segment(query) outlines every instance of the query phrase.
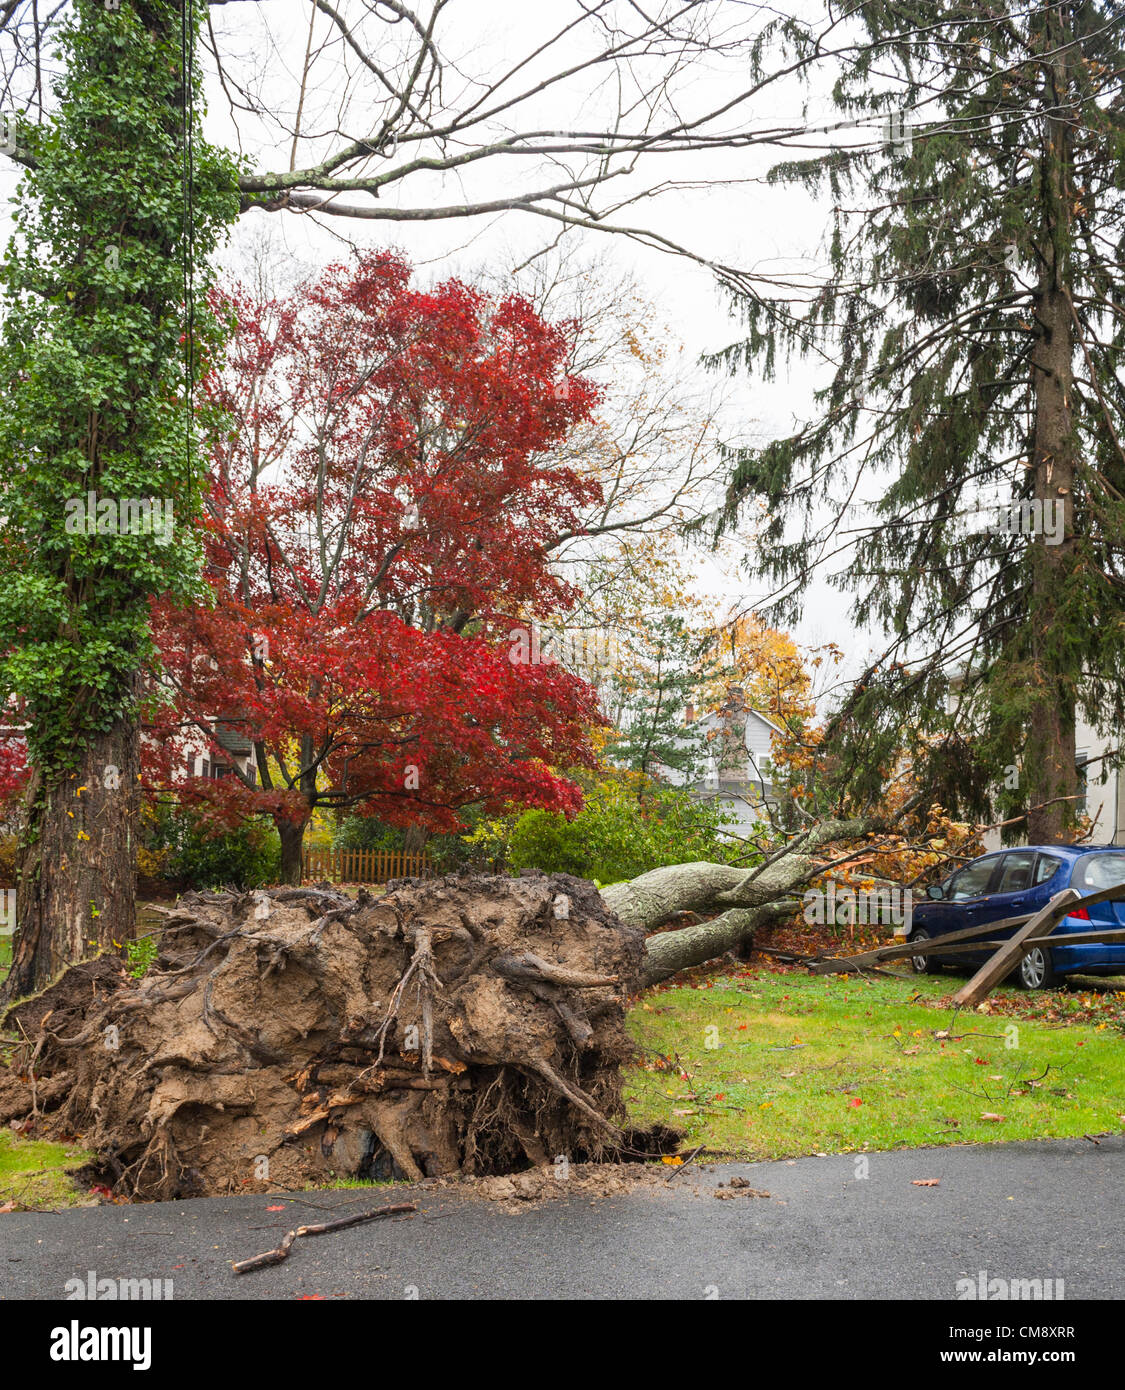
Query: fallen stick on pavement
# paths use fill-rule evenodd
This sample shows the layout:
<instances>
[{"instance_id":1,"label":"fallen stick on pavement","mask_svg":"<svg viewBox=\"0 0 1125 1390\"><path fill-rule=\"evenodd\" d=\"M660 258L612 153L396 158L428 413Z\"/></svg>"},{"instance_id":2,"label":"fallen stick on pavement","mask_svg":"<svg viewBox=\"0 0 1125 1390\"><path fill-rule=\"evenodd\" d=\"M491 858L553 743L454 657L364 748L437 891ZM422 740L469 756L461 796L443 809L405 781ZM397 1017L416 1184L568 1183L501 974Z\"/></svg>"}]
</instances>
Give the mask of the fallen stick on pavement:
<instances>
[{"instance_id":1,"label":"fallen stick on pavement","mask_svg":"<svg viewBox=\"0 0 1125 1390\"><path fill-rule=\"evenodd\" d=\"M241 1274L257 1268L278 1264L287 1259L294 1241L299 1237L336 1231L377 1218L397 1214L417 1211L416 1205L411 1203L389 1205L324 1223L302 1226L289 1231L276 1249L268 1251L232 1265L233 1274Z\"/></svg>"}]
</instances>

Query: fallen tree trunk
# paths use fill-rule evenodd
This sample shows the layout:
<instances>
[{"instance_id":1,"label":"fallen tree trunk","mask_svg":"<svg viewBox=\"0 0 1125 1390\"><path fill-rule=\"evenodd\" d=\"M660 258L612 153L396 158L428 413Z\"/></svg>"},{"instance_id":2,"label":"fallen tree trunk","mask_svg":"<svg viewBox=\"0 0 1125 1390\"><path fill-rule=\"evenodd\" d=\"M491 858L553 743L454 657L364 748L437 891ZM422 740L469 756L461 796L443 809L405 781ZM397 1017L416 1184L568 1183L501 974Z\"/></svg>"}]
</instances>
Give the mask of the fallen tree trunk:
<instances>
[{"instance_id":1,"label":"fallen tree trunk","mask_svg":"<svg viewBox=\"0 0 1125 1390\"><path fill-rule=\"evenodd\" d=\"M641 980L646 987L685 969L708 961L750 941L757 930L800 908L789 896L822 868L818 851L826 845L861 838L885 826L885 820L871 817L821 822L790 841L762 865L746 869L708 862L691 863L655 869L634 879L602 889L602 899L623 922L651 932L681 912L720 913L711 920L648 938Z\"/></svg>"},{"instance_id":2,"label":"fallen tree trunk","mask_svg":"<svg viewBox=\"0 0 1125 1390\"><path fill-rule=\"evenodd\" d=\"M739 946L752 942L754 934L758 929L794 912L800 905L793 900L783 900L752 909L731 909L717 917L679 930L660 933L650 937L646 943L644 963L640 983L644 987L657 983L683 970L712 960Z\"/></svg>"}]
</instances>

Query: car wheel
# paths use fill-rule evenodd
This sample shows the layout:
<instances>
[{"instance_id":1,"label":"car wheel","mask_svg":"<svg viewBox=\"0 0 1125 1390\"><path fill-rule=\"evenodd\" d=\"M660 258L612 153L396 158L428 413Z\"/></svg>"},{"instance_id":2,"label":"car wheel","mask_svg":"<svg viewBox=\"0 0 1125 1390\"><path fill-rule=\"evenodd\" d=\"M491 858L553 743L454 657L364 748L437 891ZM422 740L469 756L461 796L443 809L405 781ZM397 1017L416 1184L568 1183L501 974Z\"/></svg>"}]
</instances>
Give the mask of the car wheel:
<instances>
[{"instance_id":1,"label":"car wheel","mask_svg":"<svg viewBox=\"0 0 1125 1390\"><path fill-rule=\"evenodd\" d=\"M1050 950L1046 948L1032 947L1021 959L1015 973L1019 985L1026 990L1037 990L1051 987L1057 980L1053 969Z\"/></svg>"},{"instance_id":2,"label":"car wheel","mask_svg":"<svg viewBox=\"0 0 1125 1390\"><path fill-rule=\"evenodd\" d=\"M938 973L939 965L928 956L923 954L911 955L910 960L913 971L917 974ZM911 944L931 940L929 933L921 928L917 928L908 939Z\"/></svg>"}]
</instances>

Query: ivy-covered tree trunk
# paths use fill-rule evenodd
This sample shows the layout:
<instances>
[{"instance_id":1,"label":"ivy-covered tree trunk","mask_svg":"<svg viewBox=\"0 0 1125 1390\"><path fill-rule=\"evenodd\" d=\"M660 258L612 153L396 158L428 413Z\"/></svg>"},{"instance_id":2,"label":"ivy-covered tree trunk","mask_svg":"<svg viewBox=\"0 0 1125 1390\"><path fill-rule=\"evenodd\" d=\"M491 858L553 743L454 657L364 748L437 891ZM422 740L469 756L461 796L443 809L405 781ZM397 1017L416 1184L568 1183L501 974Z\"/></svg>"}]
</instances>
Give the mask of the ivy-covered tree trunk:
<instances>
[{"instance_id":1,"label":"ivy-covered tree trunk","mask_svg":"<svg viewBox=\"0 0 1125 1390\"><path fill-rule=\"evenodd\" d=\"M234 168L198 141L183 56L193 51L199 16L166 0L122 1L112 9L100 0L77 0L61 44L63 64L56 115L45 125L19 130L29 171L20 185L14 237L2 267L5 314L0 364L6 407L0 422L0 512L7 520L0 543L0 695L24 722L32 775L18 878L13 966L3 988L10 998L40 987L60 968L96 948L122 944L134 931L141 670L150 656L149 599L164 592L184 599L194 592L200 559L192 536L201 474L189 403L202 348L217 338L192 273L192 257L204 264L224 226L238 214Z\"/></svg>"},{"instance_id":2,"label":"ivy-covered tree trunk","mask_svg":"<svg viewBox=\"0 0 1125 1390\"><path fill-rule=\"evenodd\" d=\"M33 773L29 796L36 813L32 833L21 846L19 869L18 928L14 942L10 994L14 997L30 991L95 948L118 945L134 936L139 736L135 717L118 717L107 732L92 737L84 749L79 769L44 782L38 772Z\"/></svg>"}]
</instances>

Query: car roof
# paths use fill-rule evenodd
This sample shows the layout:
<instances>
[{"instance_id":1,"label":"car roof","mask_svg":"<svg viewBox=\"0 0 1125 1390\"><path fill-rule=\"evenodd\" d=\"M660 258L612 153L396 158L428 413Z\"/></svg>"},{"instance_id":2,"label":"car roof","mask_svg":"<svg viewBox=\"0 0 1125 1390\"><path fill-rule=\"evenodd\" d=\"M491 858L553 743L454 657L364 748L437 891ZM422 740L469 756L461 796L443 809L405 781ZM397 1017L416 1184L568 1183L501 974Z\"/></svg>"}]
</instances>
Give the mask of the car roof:
<instances>
[{"instance_id":1,"label":"car roof","mask_svg":"<svg viewBox=\"0 0 1125 1390\"><path fill-rule=\"evenodd\" d=\"M1114 852L1125 853L1125 846L1119 845L1094 845L1082 846L1070 844L1036 844L1038 845L1013 846L1006 850L998 850L991 853L1001 853L1022 849L1054 854L1063 853L1077 856L1085 854L1103 852Z\"/></svg>"}]
</instances>

